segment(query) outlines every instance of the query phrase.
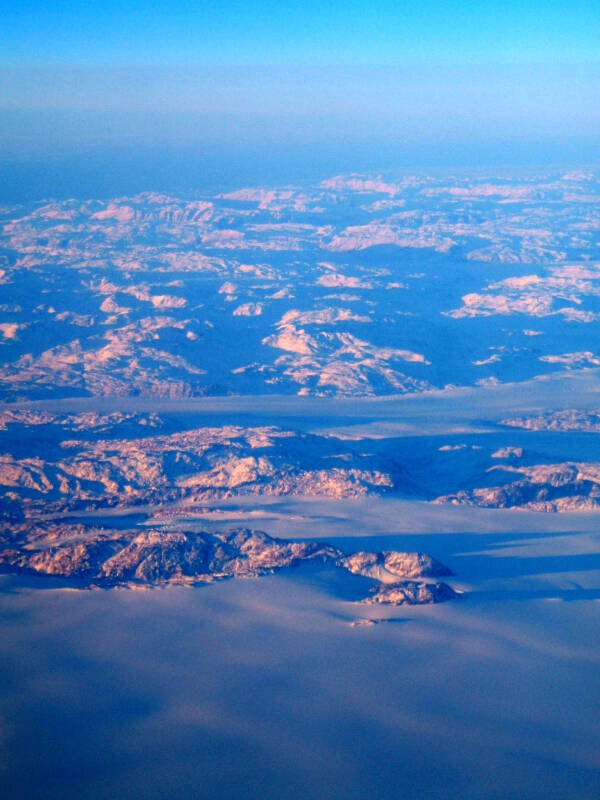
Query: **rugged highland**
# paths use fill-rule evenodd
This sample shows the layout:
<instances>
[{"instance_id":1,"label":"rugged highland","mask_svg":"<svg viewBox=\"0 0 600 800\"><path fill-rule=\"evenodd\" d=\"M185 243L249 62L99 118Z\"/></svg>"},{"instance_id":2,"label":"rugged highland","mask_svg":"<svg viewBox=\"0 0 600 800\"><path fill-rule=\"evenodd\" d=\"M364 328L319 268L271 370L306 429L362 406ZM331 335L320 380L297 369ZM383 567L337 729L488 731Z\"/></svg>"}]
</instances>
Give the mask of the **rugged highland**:
<instances>
[{"instance_id":1,"label":"rugged highland","mask_svg":"<svg viewBox=\"0 0 600 800\"><path fill-rule=\"evenodd\" d=\"M338 548L317 541L289 541L272 537L261 531L238 529L214 533L156 529L126 531L64 523L48 523L31 526L25 525L4 532L0 546L0 571L68 579L72 586L106 588L118 586L137 587L177 584L197 584L232 578L256 577L315 561L370 579L374 583L373 594L363 602L397 605L427 604L452 599L457 595L448 585L426 580L451 574L449 569L427 555L391 551L374 553L363 552L346 555Z\"/></svg>"}]
</instances>

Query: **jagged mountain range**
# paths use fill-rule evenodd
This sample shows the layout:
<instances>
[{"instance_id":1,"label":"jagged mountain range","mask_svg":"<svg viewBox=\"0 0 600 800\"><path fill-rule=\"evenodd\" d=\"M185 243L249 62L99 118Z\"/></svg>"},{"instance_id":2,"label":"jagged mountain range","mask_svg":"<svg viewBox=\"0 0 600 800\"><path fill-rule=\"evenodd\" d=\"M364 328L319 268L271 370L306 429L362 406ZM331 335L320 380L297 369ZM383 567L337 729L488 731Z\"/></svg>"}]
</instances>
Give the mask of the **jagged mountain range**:
<instances>
[{"instance_id":1,"label":"jagged mountain range","mask_svg":"<svg viewBox=\"0 0 600 800\"><path fill-rule=\"evenodd\" d=\"M14 529L5 537L0 550L0 571L75 579L77 586L108 588L118 586L138 587L163 585L208 583L229 578L255 577L314 561L369 579L375 588L364 602L395 605L435 603L455 598L457 593L445 583L429 579L451 575L451 570L429 555L394 551L346 553L328 544L314 541L290 541L272 537L261 531L238 529L214 533L158 529L118 531L112 529L65 523L48 523Z\"/></svg>"}]
</instances>

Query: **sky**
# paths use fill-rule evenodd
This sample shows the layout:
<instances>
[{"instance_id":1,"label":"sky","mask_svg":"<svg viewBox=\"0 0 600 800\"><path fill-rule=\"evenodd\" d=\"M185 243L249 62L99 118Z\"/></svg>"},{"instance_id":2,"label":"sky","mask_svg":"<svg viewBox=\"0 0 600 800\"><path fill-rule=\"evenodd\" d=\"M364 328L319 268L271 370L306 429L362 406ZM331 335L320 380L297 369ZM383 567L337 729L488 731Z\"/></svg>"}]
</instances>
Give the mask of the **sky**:
<instances>
[{"instance_id":1,"label":"sky","mask_svg":"<svg viewBox=\"0 0 600 800\"><path fill-rule=\"evenodd\" d=\"M154 65L191 64L212 65L333 64L472 63L539 63L597 61L600 12L597 2L496 1L459 3L443 0L351 2L304 1L246 2L223 0L196 2L113 2L34 2L4 3L1 48L5 62L21 64L85 64Z\"/></svg>"},{"instance_id":2,"label":"sky","mask_svg":"<svg viewBox=\"0 0 600 800\"><path fill-rule=\"evenodd\" d=\"M0 2L0 53L0 157L13 163L33 158L59 158L101 150L172 151L238 156L307 159L310 153L378 166L396 161L454 165L518 161L596 162L600 123L600 3L577 0L549 2L461 2L425 0L418 2L289 2L245 2L116 2L42 1Z\"/></svg>"}]
</instances>

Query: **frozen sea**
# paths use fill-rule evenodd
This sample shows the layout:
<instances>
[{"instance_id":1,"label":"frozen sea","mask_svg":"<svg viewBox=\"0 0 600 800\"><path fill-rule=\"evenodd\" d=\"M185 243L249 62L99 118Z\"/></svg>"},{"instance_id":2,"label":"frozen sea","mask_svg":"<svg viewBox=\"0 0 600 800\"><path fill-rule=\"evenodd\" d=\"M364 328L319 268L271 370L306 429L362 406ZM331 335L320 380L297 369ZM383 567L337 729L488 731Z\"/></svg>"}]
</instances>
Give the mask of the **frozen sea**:
<instances>
[{"instance_id":1,"label":"frozen sea","mask_svg":"<svg viewBox=\"0 0 600 800\"><path fill-rule=\"evenodd\" d=\"M441 558L457 573L453 586L466 591L459 601L436 606L384 610L358 604L355 579L341 578L323 566L192 589L73 591L43 579L2 578L0 612L0 713L3 753L0 783L3 797L52 798L447 798L596 799L600 791L600 733L596 716L600 687L598 642L600 635L600 544L592 515L527 515L466 509L436 509L416 527L420 504L372 499L343 504L274 503L254 512L260 527L282 531L280 516L288 520L290 536L307 529L308 514L313 514L313 531L348 550L376 547L425 550ZM538 533L521 533L527 517L539 520ZM371 619L379 624L352 626L352 622ZM377 532L365 540L364 530Z\"/></svg>"}]
</instances>

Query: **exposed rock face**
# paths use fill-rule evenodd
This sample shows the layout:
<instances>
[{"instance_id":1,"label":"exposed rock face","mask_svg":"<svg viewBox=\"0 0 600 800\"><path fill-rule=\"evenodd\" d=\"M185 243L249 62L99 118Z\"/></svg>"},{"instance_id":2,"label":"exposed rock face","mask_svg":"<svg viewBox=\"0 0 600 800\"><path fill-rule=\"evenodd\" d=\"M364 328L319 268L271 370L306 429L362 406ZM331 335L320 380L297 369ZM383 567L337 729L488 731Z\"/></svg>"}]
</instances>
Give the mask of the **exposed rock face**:
<instances>
[{"instance_id":1,"label":"exposed rock face","mask_svg":"<svg viewBox=\"0 0 600 800\"><path fill-rule=\"evenodd\" d=\"M439 497L433 502L478 506L489 508L517 508L548 512L583 511L596 511L600 509L600 463L564 462L557 464L547 464L520 467L502 466L503 471L519 474L523 478L498 487L484 487Z\"/></svg>"},{"instance_id":2,"label":"exposed rock face","mask_svg":"<svg viewBox=\"0 0 600 800\"><path fill-rule=\"evenodd\" d=\"M394 606L428 604L443 602L457 597L457 593L445 583L422 583L409 581L400 583L386 585L375 591L373 595L363 601L368 604L385 604Z\"/></svg>"},{"instance_id":3,"label":"exposed rock face","mask_svg":"<svg viewBox=\"0 0 600 800\"><path fill-rule=\"evenodd\" d=\"M394 551L386 551L375 553L361 551L345 557L342 563L351 573L369 577L386 584L395 583L399 577L411 578L450 575L451 571L437 560L428 555L420 553L406 553Z\"/></svg>"},{"instance_id":4,"label":"exposed rock face","mask_svg":"<svg viewBox=\"0 0 600 800\"><path fill-rule=\"evenodd\" d=\"M20 562L23 566L41 574L60 576L83 576L93 573L95 563L98 557L98 547L96 543L78 542L44 550L35 553L29 557L21 556Z\"/></svg>"},{"instance_id":5,"label":"exposed rock face","mask_svg":"<svg viewBox=\"0 0 600 800\"><path fill-rule=\"evenodd\" d=\"M0 228L0 360L0 398L12 400L72 396L136 396L178 398L219 394L299 393L316 396L368 396L418 392L451 383L469 384L493 375L480 370L492 365L509 379L567 368L583 368L600 363L593 336L582 340L579 350L558 354L551 345L562 340L563 324L588 325L598 321L598 175L498 179L410 176L390 186L375 176L337 176L323 183L277 188L266 186L208 195L198 200L150 192L109 199L45 200L38 203L3 207ZM516 265L514 270L482 269L456 280L453 248L458 248L470 262ZM522 318L522 340L517 345L518 332L487 323L501 317ZM390 248L409 251L424 269L414 272L405 258L389 258ZM543 318L544 326L534 352L527 340ZM428 323L427 349L408 349L422 340L421 322ZM518 370L504 357L515 345L520 353ZM457 347L447 351L443 337L450 335ZM435 324L442 312L451 326ZM473 359L458 359L457 353L471 353ZM390 290L400 299L390 305Z\"/></svg>"},{"instance_id":6,"label":"exposed rock face","mask_svg":"<svg viewBox=\"0 0 600 800\"><path fill-rule=\"evenodd\" d=\"M170 533L162 533L155 531L148 531L138 535L128 544L103 563L100 568L99 577L118 583L133 580L149 583L155 583L177 577L190 576L205 573L209 548L208 544L203 537L193 537L187 534L174 532Z\"/></svg>"},{"instance_id":7,"label":"exposed rock face","mask_svg":"<svg viewBox=\"0 0 600 800\"><path fill-rule=\"evenodd\" d=\"M255 577L316 560L377 581L375 594L365 602L399 605L440 602L457 596L446 584L431 584L413 579L434 575L449 575L451 570L425 554L388 551L381 553L363 552L348 556L331 545L314 541L287 541L272 537L263 532L241 529L215 533L160 530L122 531L56 523L33 527L21 526L12 537L4 536L4 549L0 549L0 569L6 572L25 573L79 579L79 585L104 587L207 583L233 577Z\"/></svg>"},{"instance_id":8,"label":"exposed rock face","mask_svg":"<svg viewBox=\"0 0 600 800\"><path fill-rule=\"evenodd\" d=\"M315 558L332 559L337 555L336 551L326 545L306 542L284 542L270 537L264 533L243 529L220 534L149 531L138 534L130 543L101 565L100 575L114 582L134 580L150 583L157 583L186 578L207 581L229 577L249 577L296 565L303 561Z\"/></svg>"},{"instance_id":9,"label":"exposed rock face","mask_svg":"<svg viewBox=\"0 0 600 800\"><path fill-rule=\"evenodd\" d=\"M519 428L532 431L551 431L564 432L569 431L600 432L600 410L583 411L575 409L566 409L561 411L549 412L538 416L504 419L501 424L515 428Z\"/></svg>"},{"instance_id":10,"label":"exposed rock face","mask_svg":"<svg viewBox=\"0 0 600 800\"><path fill-rule=\"evenodd\" d=\"M394 485L391 476L376 469L364 469L373 462L337 450L348 466L331 466L332 445L326 438L267 426L247 428L229 425L188 429L174 433L149 435L162 424L159 418L118 415L57 417L47 414L31 419L26 415L7 412L0 419L0 426L19 424L40 429L40 439L46 434L60 439L51 457L23 457L0 453L0 518L20 513L30 519L66 511L149 504L166 507L178 502L191 503L240 494L282 495L307 495L337 498L356 497L385 491ZM96 430L124 428L135 435L130 438L92 438ZM86 431L90 438L62 438L65 428Z\"/></svg>"}]
</instances>

